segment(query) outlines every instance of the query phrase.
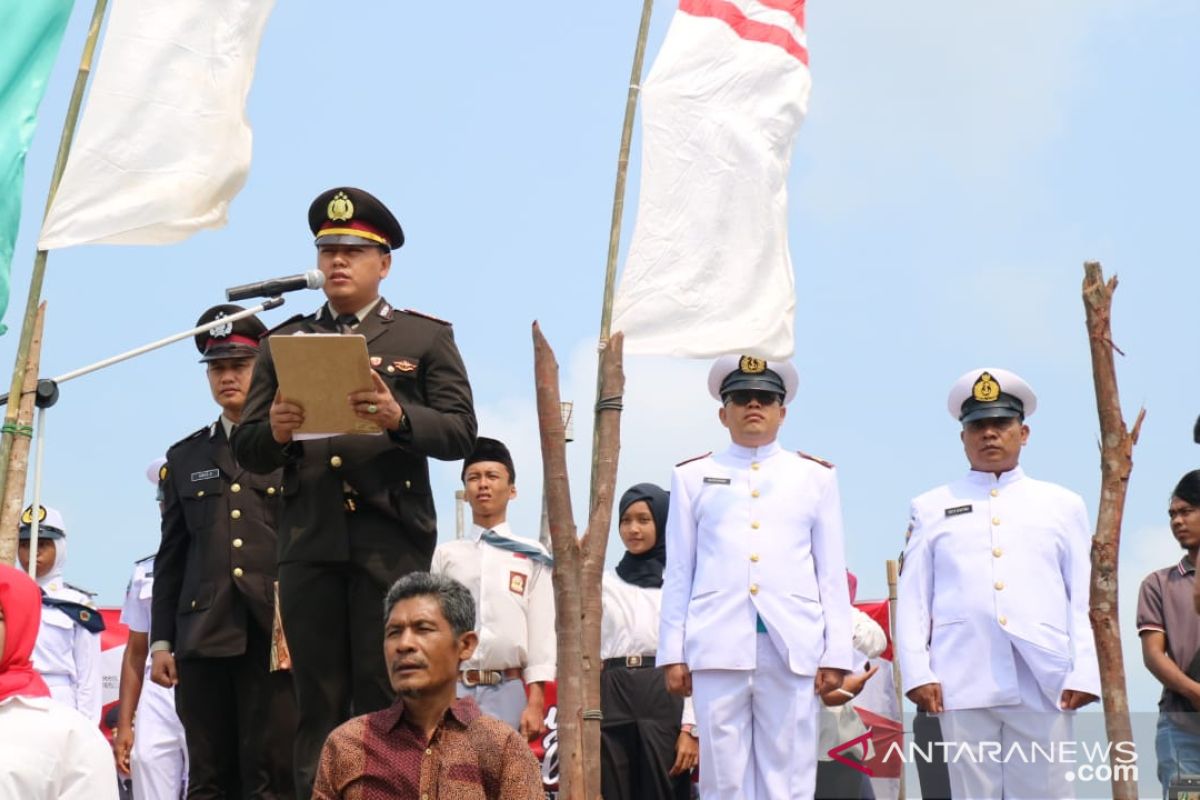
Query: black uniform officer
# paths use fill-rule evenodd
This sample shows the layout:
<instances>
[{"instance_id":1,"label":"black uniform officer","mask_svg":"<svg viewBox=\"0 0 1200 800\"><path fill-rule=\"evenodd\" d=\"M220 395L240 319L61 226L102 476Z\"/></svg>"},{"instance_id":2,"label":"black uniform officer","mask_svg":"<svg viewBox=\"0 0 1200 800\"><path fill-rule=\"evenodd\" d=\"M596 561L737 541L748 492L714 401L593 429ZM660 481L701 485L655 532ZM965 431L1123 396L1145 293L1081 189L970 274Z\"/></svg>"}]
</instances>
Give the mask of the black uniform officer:
<instances>
[{"instance_id":1,"label":"black uniform officer","mask_svg":"<svg viewBox=\"0 0 1200 800\"><path fill-rule=\"evenodd\" d=\"M279 548L280 609L292 657L299 715L295 754L296 788L303 798L310 792L321 749L328 732L351 716L385 708L393 700L380 643L383 637L382 602L389 584L410 571L429 569L436 540L435 510L429 482L427 456L450 461L467 456L475 442L476 424L470 385L449 324L412 311L398 310L379 294L379 285L391 268L391 251L404 243L403 231L391 212L374 196L353 187L339 187L320 194L308 210L327 302L313 314L286 321L272 334L355 333L365 337L373 371L373 388L348 398L357 415L384 428L384 435L348 435L298 441L292 435L303 419L303 408L280 394L269 344L262 347L242 423L233 439L238 459L250 469L263 472L284 468Z\"/></svg>"},{"instance_id":2,"label":"black uniform officer","mask_svg":"<svg viewBox=\"0 0 1200 800\"><path fill-rule=\"evenodd\" d=\"M290 746L296 718L289 673L269 671L274 604L276 529L280 473L253 474L238 463L229 444L230 430L240 422L264 325L253 316L215 328L196 337L214 399L221 408L221 418L170 447L159 477L163 495L162 538L156 558L151 627L152 679L175 690L176 708L184 727L189 758L189 798L294 798ZM237 305L219 305L204 312L197 326L242 311Z\"/></svg>"}]
</instances>

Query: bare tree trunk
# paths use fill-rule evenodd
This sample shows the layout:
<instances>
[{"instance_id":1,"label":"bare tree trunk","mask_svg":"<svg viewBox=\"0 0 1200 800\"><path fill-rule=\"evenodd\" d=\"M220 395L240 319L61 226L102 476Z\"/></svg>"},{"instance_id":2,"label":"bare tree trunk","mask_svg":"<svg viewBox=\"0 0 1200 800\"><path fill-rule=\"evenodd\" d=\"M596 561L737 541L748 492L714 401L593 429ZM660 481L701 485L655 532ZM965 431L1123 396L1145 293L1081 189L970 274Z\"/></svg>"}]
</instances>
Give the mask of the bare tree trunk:
<instances>
[{"instance_id":1,"label":"bare tree trunk","mask_svg":"<svg viewBox=\"0 0 1200 800\"><path fill-rule=\"evenodd\" d=\"M896 612L899 566L897 560L887 560L886 565L886 576L888 588L889 637L893 646L892 672L893 680L893 689L896 699L901 721L903 721L904 699L903 686L898 654L898 648L895 640L896 624ZM902 767L899 780L898 800L906 800L906 772Z\"/></svg>"},{"instance_id":2,"label":"bare tree trunk","mask_svg":"<svg viewBox=\"0 0 1200 800\"><path fill-rule=\"evenodd\" d=\"M1120 405L1113 354L1116 349L1111 337L1111 303L1118 282L1115 276L1106 282L1099 262L1086 262L1082 290L1092 360L1095 389L1101 433L1101 491L1095 536L1093 540L1089 615L1093 630L1099 664L1107 735L1110 742L1133 742L1121 645L1118 603L1118 560L1122 519L1128 481L1132 468L1132 454L1145 414L1145 408L1140 410L1132 430L1126 429ZM1113 770L1112 797L1116 800L1137 800L1137 784L1122 770Z\"/></svg>"},{"instance_id":3,"label":"bare tree trunk","mask_svg":"<svg viewBox=\"0 0 1200 800\"><path fill-rule=\"evenodd\" d=\"M552 350L535 322L533 328L536 395L543 457L544 489L555 568L553 572L557 614L558 747L561 797L565 800L586 800L600 797L600 702L599 693L600 659L601 579L611 517L619 448L620 400L624 385L622 365L623 337L617 333L601 356L601 392L598 417L599 424L597 488L586 535L578 540L571 507L560 402L557 364Z\"/></svg>"},{"instance_id":4,"label":"bare tree trunk","mask_svg":"<svg viewBox=\"0 0 1200 800\"><path fill-rule=\"evenodd\" d=\"M13 438L7 468L7 479L4 484L4 496L0 506L0 563L11 565L16 563L19 519L23 506L31 438L33 413L40 361L40 352L46 308L46 303L42 302L37 309L33 325L23 377L22 392L18 402L11 396L8 403L17 405L17 412L14 416Z\"/></svg>"}]
</instances>

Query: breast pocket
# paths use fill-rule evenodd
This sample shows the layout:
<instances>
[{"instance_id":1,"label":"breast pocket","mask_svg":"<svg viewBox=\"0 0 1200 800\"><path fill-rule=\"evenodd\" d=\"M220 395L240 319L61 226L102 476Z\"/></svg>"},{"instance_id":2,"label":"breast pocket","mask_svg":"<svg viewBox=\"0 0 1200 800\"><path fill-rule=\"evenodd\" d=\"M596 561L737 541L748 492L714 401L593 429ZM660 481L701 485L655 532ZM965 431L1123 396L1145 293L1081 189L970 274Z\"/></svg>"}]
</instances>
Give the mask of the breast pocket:
<instances>
[{"instance_id":1,"label":"breast pocket","mask_svg":"<svg viewBox=\"0 0 1200 800\"><path fill-rule=\"evenodd\" d=\"M189 531L198 531L206 529L212 525L224 488L222 482L218 477L190 483L179 493Z\"/></svg>"},{"instance_id":2,"label":"breast pocket","mask_svg":"<svg viewBox=\"0 0 1200 800\"><path fill-rule=\"evenodd\" d=\"M421 363L419 357L393 353L371 354L371 363L373 368L401 401L405 399L422 400L419 377L421 370Z\"/></svg>"}]
</instances>

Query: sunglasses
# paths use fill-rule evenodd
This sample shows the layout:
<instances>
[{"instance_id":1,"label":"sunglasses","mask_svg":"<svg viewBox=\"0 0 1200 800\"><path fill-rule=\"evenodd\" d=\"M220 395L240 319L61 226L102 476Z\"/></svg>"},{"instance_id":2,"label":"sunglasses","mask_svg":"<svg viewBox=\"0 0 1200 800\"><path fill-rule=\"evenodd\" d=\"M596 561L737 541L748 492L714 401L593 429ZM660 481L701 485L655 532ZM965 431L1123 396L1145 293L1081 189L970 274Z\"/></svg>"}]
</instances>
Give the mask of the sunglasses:
<instances>
[{"instance_id":1,"label":"sunglasses","mask_svg":"<svg viewBox=\"0 0 1200 800\"><path fill-rule=\"evenodd\" d=\"M735 390L725 394L725 402L740 406L747 406L753 401L764 407L773 405L781 402L781 396L773 392L762 390Z\"/></svg>"}]
</instances>

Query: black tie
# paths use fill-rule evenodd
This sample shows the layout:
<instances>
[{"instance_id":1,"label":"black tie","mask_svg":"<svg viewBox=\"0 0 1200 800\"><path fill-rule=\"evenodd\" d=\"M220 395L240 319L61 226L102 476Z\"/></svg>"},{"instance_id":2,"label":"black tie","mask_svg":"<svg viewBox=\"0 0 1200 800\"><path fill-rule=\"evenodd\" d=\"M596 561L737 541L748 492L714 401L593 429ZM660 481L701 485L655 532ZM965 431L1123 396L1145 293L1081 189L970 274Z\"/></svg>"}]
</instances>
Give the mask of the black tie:
<instances>
[{"instance_id":1,"label":"black tie","mask_svg":"<svg viewBox=\"0 0 1200 800\"><path fill-rule=\"evenodd\" d=\"M350 313L340 314L335 318L335 322L339 330L343 333L350 333L360 323L357 315Z\"/></svg>"}]
</instances>

